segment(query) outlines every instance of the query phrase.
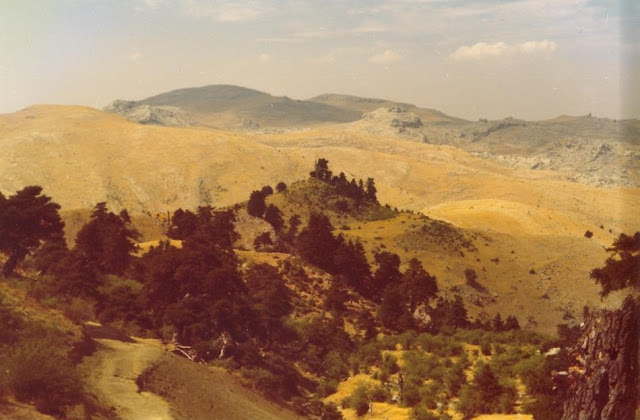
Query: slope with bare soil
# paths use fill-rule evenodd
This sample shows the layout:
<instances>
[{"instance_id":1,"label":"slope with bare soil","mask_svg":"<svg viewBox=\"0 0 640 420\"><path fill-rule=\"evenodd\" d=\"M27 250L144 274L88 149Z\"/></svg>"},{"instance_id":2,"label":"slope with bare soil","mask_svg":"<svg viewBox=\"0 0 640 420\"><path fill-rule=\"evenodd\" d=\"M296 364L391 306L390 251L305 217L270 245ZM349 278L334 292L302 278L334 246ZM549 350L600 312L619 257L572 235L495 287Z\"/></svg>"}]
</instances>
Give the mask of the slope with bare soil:
<instances>
[{"instance_id":1,"label":"slope with bare soil","mask_svg":"<svg viewBox=\"0 0 640 420\"><path fill-rule=\"evenodd\" d=\"M84 359L81 367L87 387L104 405L112 407L119 419L210 419L214 418L235 419L292 419L299 418L291 412L269 401L242 385L239 380L223 370L208 367L194 363L169 353L157 340L143 339L130 339L98 325L87 330L98 344L98 349L94 354Z\"/></svg>"}]
</instances>

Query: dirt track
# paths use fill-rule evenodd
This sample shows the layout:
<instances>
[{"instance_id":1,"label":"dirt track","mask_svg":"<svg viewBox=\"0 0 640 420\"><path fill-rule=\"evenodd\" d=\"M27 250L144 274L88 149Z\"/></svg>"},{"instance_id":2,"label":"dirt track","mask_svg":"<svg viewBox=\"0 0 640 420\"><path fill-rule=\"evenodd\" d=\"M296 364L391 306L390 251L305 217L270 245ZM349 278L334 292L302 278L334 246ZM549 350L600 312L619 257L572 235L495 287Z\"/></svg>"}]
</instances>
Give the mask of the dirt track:
<instances>
[{"instance_id":1,"label":"dirt track","mask_svg":"<svg viewBox=\"0 0 640 420\"><path fill-rule=\"evenodd\" d=\"M137 420L161 420L174 418L171 414L170 405L163 399L157 395L149 392L138 392L137 377L148 368L157 363L165 356L165 352L152 342L143 341L125 342L113 339L96 338L98 349L94 354L83 361L82 367L86 374L86 381L88 386L98 399L106 405L113 407L118 418Z\"/></svg>"},{"instance_id":2,"label":"dirt track","mask_svg":"<svg viewBox=\"0 0 640 420\"><path fill-rule=\"evenodd\" d=\"M157 340L130 339L114 330L91 323L85 330L97 344L97 351L83 360L81 368L85 373L86 386L103 404L112 407L118 419L147 420L180 419L271 420L292 420L300 418L289 410L270 401L242 385L238 379L224 370L197 364L167 352ZM142 386L146 391L140 392L136 379L147 370Z\"/></svg>"}]
</instances>

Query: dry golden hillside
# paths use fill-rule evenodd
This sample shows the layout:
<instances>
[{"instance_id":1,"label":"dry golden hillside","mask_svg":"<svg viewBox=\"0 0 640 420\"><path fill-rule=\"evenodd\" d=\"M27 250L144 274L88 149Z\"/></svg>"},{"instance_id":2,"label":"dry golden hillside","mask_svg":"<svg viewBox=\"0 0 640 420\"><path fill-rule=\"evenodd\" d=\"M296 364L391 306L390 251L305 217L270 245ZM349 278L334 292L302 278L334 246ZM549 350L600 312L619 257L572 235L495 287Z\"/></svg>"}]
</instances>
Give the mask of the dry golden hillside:
<instances>
[{"instance_id":1,"label":"dry golden hillside","mask_svg":"<svg viewBox=\"0 0 640 420\"><path fill-rule=\"evenodd\" d=\"M383 135L370 134L338 125L276 134L245 134L205 129L156 127L137 124L91 108L71 106L34 106L16 113L0 116L0 190L7 195L26 185L38 184L67 211L92 207L96 202L107 201L113 209L127 208L132 214L148 218L145 240L154 239L163 230L153 226L155 216L179 208L194 208L200 205L226 206L246 200L253 189L306 178L316 158L328 158L332 170L357 178L375 177L379 200L393 207L413 210L450 223L487 240L476 240L477 253L456 257L437 247L413 249L400 239L412 221L399 219L376 222L343 233L364 239L370 252L382 245L406 258L417 256L437 275L443 289L462 285L464 268L474 268L496 299L492 307L474 307L472 313L501 311L516 314L524 323L549 331L568 314L578 315L584 303L597 303L597 289L589 277L589 270L602 264L607 255L604 250L620 232L634 232L640 228L640 190L633 188L598 188L569 181L558 172L508 168L448 146L417 143ZM587 229L595 233L591 240L583 237Z\"/></svg>"}]
</instances>

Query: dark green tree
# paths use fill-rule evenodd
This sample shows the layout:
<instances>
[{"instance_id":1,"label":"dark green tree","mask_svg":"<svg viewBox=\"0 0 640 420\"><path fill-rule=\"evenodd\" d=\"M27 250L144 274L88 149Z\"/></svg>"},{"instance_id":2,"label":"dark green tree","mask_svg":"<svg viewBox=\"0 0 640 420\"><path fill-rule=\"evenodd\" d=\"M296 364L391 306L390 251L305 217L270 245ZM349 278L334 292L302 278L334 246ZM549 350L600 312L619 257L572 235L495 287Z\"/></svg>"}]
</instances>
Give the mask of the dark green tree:
<instances>
[{"instance_id":1,"label":"dark green tree","mask_svg":"<svg viewBox=\"0 0 640 420\"><path fill-rule=\"evenodd\" d=\"M327 217L320 213L312 213L306 228L302 230L297 240L297 247L300 254L305 261L329 272L333 272L334 264L334 257L338 242L332 233L333 227Z\"/></svg>"},{"instance_id":2,"label":"dark green tree","mask_svg":"<svg viewBox=\"0 0 640 420\"><path fill-rule=\"evenodd\" d=\"M518 321L516 317L514 316L508 316L505 322L504 326L504 330L508 331L515 330L520 330L520 326Z\"/></svg>"},{"instance_id":3,"label":"dark green tree","mask_svg":"<svg viewBox=\"0 0 640 420\"><path fill-rule=\"evenodd\" d=\"M100 273L121 275L131 262L131 253L136 250L135 240L139 237L139 233L130 226L128 215L124 213L117 215L107 210L106 203L102 202L97 204L92 212L90 221L82 227L76 238L75 251L79 252L81 256L93 264Z\"/></svg>"},{"instance_id":4,"label":"dark green tree","mask_svg":"<svg viewBox=\"0 0 640 420\"><path fill-rule=\"evenodd\" d=\"M366 294L365 287L371 278L371 269L367 259L363 245L358 239L356 242L342 240L339 244L335 253L334 262L336 274L340 274L346 278L347 284L355 290L362 294Z\"/></svg>"},{"instance_id":5,"label":"dark green tree","mask_svg":"<svg viewBox=\"0 0 640 420\"><path fill-rule=\"evenodd\" d=\"M283 192L287 189L287 185L283 182L281 180L276 186L276 191L279 193Z\"/></svg>"},{"instance_id":6,"label":"dark green tree","mask_svg":"<svg viewBox=\"0 0 640 420\"><path fill-rule=\"evenodd\" d=\"M381 302L378 308L377 317L380 322L384 327L400 331L407 329L411 327L411 315L408 310L407 301L406 297L401 286L397 284L390 284L385 289L381 297Z\"/></svg>"},{"instance_id":7,"label":"dark green tree","mask_svg":"<svg viewBox=\"0 0 640 420\"><path fill-rule=\"evenodd\" d=\"M291 313L293 308L291 302L291 293L284 283L284 281L277 269L267 264L254 264L247 271L244 276L249 294L251 305L256 315L257 324L253 326L256 335L260 334L266 343L270 344L274 336L277 336L283 327L282 318Z\"/></svg>"},{"instance_id":8,"label":"dark green tree","mask_svg":"<svg viewBox=\"0 0 640 420\"><path fill-rule=\"evenodd\" d=\"M376 197L377 190L375 186L375 183L373 178L368 178L366 184L366 193L365 191L366 200L372 203L377 203L377 195Z\"/></svg>"},{"instance_id":9,"label":"dark green tree","mask_svg":"<svg viewBox=\"0 0 640 420\"><path fill-rule=\"evenodd\" d=\"M374 274L369 291L369 297L377 301L379 301L385 288L390 285L400 285L402 278L402 274L399 269L400 265L400 257L396 254L385 251L374 254L374 258L378 266L378 268Z\"/></svg>"},{"instance_id":10,"label":"dark green tree","mask_svg":"<svg viewBox=\"0 0 640 420\"><path fill-rule=\"evenodd\" d=\"M255 238L253 245L254 245L254 248L258 249L264 246L273 245L273 240L272 242L271 236L269 232L263 232Z\"/></svg>"},{"instance_id":11,"label":"dark green tree","mask_svg":"<svg viewBox=\"0 0 640 420\"><path fill-rule=\"evenodd\" d=\"M168 237L174 239L183 240L194 232L197 228L198 224L198 220L196 215L190 211L179 209L174 212L167 234Z\"/></svg>"},{"instance_id":12,"label":"dark green tree","mask_svg":"<svg viewBox=\"0 0 640 420\"><path fill-rule=\"evenodd\" d=\"M271 224L276 231L276 232L280 232L284 225L284 221L282 217L282 213L278 207L272 204L270 204L267 208L264 215L264 220Z\"/></svg>"},{"instance_id":13,"label":"dark green tree","mask_svg":"<svg viewBox=\"0 0 640 420\"><path fill-rule=\"evenodd\" d=\"M265 196L262 191L253 191L250 196L247 206L247 210L249 214L253 216L262 218L266 209Z\"/></svg>"},{"instance_id":14,"label":"dark green tree","mask_svg":"<svg viewBox=\"0 0 640 420\"><path fill-rule=\"evenodd\" d=\"M0 251L9 257L3 268L3 274L8 277L22 261L31 253L40 246L42 242L50 239L63 237L64 224L61 219L58 212L61 206L51 201L50 197L42 194L42 186L28 186L8 198L0 193Z\"/></svg>"},{"instance_id":15,"label":"dark green tree","mask_svg":"<svg viewBox=\"0 0 640 420\"><path fill-rule=\"evenodd\" d=\"M345 303L349 298L349 294L345 286L346 280L339 276L333 278L324 302L324 308L329 311L338 315L341 315L345 310Z\"/></svg>"},{"instance_id":16,"label":"dark green tree","mask_svg":"<svg viewBox=\"0 0 640 420\"><path fill-rule=\"evenodd\" d=\"M436 278L425 271L420 261L413 257L409 262L409 266L403 275L402 282L409 304L409 310L412 314L418 304L428 304L436 295L438 290Z\"/></svg>"},{"instance_id":17,"label":"dark green tree","mask_svg":"<svg viewBox=\"0 0 640 420\"><path fill-rule=\"evenodd\" d=\"M614 241L612 246L606 250L612 255L606 260L604 267L593 269L590 275L602 287L601 296L606 296L611 292L631 287L638 289L640 286L640 232L637 232L632 236L621 233Z\"/></svg>"},{"instance_id":18,"label":"dark green tree","mask_svg":"<svg viewBox=\"0 0 640 420\"><path fill-rule=\"evenodd\" d=\"M310 172L310 177L315 178L319 180L327 182L331 179L332 173L329 169L328 160L323 158L320 158L316 161L314 171Z\"/></svg>"},{"instance_id":19,"label":"dark green tree","mask_svg":"<svg viewBox=\"0 0 640 420\"><path fill-rule=\"evenodd\" d=\"M494 318L492 322L492 329L497 332L503 331L505 330L505 326L502 320L502 318L499 312L498 312Z\"/></svg>"}]
</instances>

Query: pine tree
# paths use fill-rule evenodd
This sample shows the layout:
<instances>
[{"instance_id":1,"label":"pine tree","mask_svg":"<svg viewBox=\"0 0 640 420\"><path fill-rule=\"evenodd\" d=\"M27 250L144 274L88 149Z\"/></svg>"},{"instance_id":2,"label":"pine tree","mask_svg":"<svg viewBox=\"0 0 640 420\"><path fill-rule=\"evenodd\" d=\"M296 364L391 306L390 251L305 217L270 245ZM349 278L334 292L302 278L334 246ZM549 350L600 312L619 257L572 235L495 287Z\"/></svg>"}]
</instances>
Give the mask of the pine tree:
<instances>
[{"instance_id":1,"label":"pine tree","mask_svg":"<svg viewBox=\"0 0 640 420\"><path fill-rule=\"evenodd\" d=\"M51 201L50 197L42 194L42 186L28 186L8 198L0 193L0 252L9 257L3 268L3 274L8 277L20 263L31 253L40 246L43 241L56 238L62 238L64 225L58 212L61 206Z\"/></svg>"},{"instance_id":2,"label":"pine tree","mask_svg":"<svg viewBox=\"0 0 640 420\"><path fill-rule=\"evenodd\" d=\"M278 207L272 204L270 204L267 208L264 215L264 220L271 224L276 231L276 232L280 232L284 225L284 221L282 217L282 213Z\"/></svg>"},{"instance_id":3,"label":"pine tree","mask_svg":"<svg viewBox=\"0 0 640 420\"><path fill-rule=\"evenodd\" d=\"M129 225L127 213L117 215L107 210L106 202L97 203L92 213L90 221L81 228L77 235L75 249L84 258L92 263L100 273L121 275L131 262L131 253L135 251L137 247L134 241L139 237L139 233Z\"/></svg>"},{"instance_id":4,"label":"pine tree","mask_svg":"<svg viewBox=\"0 0 640 420\"><path fill-rule=\"evenodd\" d=\"M328 218L324 215L320 213L312 213L309 220L307 227L301 231L297 241L297 247L300 254L307 262L316 266L329 272L333 272L334 266L334 258L338 243L337 239L333 236L332 232L333 228Z\"/></svg>"},{"instance_id":5,"label":"pine tree","mask_svg":"<svg viewBox=\"0 0 640 420\"><path fill-rule=\"evenodd\" d=\"M409 301L409 309L412 314L418 304L428 304L430 300L436 296L438 290L436 278L425 271L420 261L414 258L409 261L409 266L403 275L402 282L404 289Z\"/></svg>"},{"instance_id":6,"label":"pine tree","mask_svg":"<svg viewBox=\"0 0 640 420\"><path fill-rule=\"evenodd\" d=\"M388 285L399 285L403 276L399 270L400 264L400 257L396 254L385 251L378 253L376 253L374 257L378 267L373 277L373 280L369 289L369 296L375 300L379 301L383 292Z\"/></svg>"},{"instance_id":7,"label":"pine tree","mask_svg":"<svg viewBox=\"0 0 640 420\"><path fill-rule=\"evenodd\" d=\"M247 205L247 212L252 216L262 218L263 215L266 209L265 196L262 191L253 191L250 195L249 201Z\"/></svg>"}]
</instances>

